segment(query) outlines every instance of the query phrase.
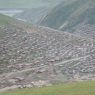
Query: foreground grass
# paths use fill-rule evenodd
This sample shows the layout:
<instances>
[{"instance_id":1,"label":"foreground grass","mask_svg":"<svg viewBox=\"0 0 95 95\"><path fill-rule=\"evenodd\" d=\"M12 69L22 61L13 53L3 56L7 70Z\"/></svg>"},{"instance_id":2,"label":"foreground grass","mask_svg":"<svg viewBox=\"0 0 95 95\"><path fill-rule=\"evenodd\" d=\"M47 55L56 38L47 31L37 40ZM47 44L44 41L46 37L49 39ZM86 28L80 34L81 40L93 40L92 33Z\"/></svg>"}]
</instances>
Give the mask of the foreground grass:
<instances>
[{"instance_id":1,"label":"foreground grass","mask_svg":"<svg viewBox=\"0 0 95 95\"><path fill-rule=\"evenodd\" d=\"M21 89L10 91L4 92L0 94L1 95L95 95L95 81L90 81L92 82L87 82L73 83L69 83L67 84L54 86L41 88L37 88L25 89Z\"/></svg>"}]
</instances>

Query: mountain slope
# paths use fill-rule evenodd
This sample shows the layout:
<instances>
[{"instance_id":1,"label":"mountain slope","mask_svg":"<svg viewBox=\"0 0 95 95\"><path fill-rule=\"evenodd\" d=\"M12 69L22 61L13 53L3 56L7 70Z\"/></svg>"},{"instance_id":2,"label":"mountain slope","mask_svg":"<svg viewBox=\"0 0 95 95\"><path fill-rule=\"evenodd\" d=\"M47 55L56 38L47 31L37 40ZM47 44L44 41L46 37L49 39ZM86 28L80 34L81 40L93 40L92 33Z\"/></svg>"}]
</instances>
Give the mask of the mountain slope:
<instances>
[{"instance_id":1,"label":"mountain slope","mask_svg":"<svg viewBox=\"0 0 95 95\"><path fill-rule=\"evenodd\" d=\"M21 13L14 15L15 18L22 19L32 23L32 24L36 24L39 20L40 19L41 19L47 14L50 9L52 9L53 6L49 7L50 8L46 7L42 7L36 8L28 9Z\"/></svg>"},{"instance_id":2,"label":"mountain slope","mask_svg":"<svg viewBox=\"0 0 95 95\"><path fill-rule=\"evenodd\" d=\"M0 14L0 26L5 25L3 26L11 24L16 21L16 20L10 17Z\"/></svg>"},{"instance_id":3,"label":"mountain slope","mask_svg":"<svg viewBox=\"0 0 95 95\"><path fill-rule=\"evenodd\" d=\"M47 28L41 27L36 27L32 26L30 27L21 25L23 26L17 25L19 26L5 27L0 27L0 33L5 33L5 36L0 38L0 84L0 88L15 86L16 84L17 88L20 84L20 87L28 87L29 84L31 87L47 85L51 85L57 83L68 81L72 81L91 80L95 80L95 73L94 75L95 69L95 59L94 61L95 55L95 41L90 39L81 38L68 33L62 32Z\"/></svg>"},{"instance_id":4,"label":"mountain slope","mask_svg":"<svg viewBox=\"0 0 95 95\"><path fill-rule=\"evenodd\" d=\"M40 24L46 26L51 27L57 29L71 31L73 31L76 27L77 26L83 23L86 24L95 24L95 0L76 0L69 3L70 4L65 5L62 3L57 6L48 14L47 15L47 16L43 18L40 22Z\"/></svg>"}]
</instances>

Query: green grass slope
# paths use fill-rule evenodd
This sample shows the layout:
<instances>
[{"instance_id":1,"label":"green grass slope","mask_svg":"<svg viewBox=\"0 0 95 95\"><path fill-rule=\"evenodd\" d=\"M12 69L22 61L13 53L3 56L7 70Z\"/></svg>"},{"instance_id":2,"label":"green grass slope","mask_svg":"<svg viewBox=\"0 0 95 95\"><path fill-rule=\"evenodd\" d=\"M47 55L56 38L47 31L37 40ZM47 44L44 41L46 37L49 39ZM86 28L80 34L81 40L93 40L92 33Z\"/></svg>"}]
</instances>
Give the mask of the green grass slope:
<instances>
[{"instance_id":1,"label":"green grass slope","mask_svg":"<svg viewBox=\"0 0 95 95\"><path fill-rule=\"evenodd\" d=\"M0 94L1 95L95 95L95 81L91 81L93 82L84 82L76 83L72 83L61 85L54 86L41 88L37 88L25 89L21 89L12 91L8 91Z\"/></svg>"},{"instance_id":2,"label":"green grass slope","mask_svg":"<svg viewBox=\"0 0 95 95\"><path fill-rule=\"evenodd\" d=\"M16 20L10 17L0 14L0 27L5 26L9 26L13 25L14 22L16 22ZM0 39L3 37L5 37L5 33L4 32L0 32ZM1 30L0 29L0 31L1 31Z\"/></svg>"},{"instance_id":3,"label":"green grass slope","mask_svg":"<svg viewBox=\"0 0 95 95\"><path fill-rule=\"evenodd\" d=\"M23 28L24 26L24 28L28 26L29 28L31 25L31 23L29 23L22 21L16 19L5 15L0 14L0 27L4 27L2 26L7 27L14 27L15 26L17 28ZM5 33L4 32L0 32L0 39L3 37L5 37ZM2 31L1 29L0 31Z\"/></svg>"},{"instance_id":4,"label":"green grass slope","mask_svg":"<svg viewBox=\"0 0 95 95\"><path fill-rule=\"evenodd\" d=\"M15 25L16 26L20 26L18 27L23 26L25 25L26 26L31 26L31 23L25 22L24 21L13 18L2 14L0 14L0 26L11 26L11 27Z\"/></svg>"},{"instance_id":5,"label":"green grass slope","mask_svg":"<svg viewBox=\"0 0 95 95\"><path fill-rule=\"evenodd\" d=\"M7 16L0 14L0 26L4 25L8 25L15 21L16 21L16 20L8 16Z\"/></svg>"}]
</instances>

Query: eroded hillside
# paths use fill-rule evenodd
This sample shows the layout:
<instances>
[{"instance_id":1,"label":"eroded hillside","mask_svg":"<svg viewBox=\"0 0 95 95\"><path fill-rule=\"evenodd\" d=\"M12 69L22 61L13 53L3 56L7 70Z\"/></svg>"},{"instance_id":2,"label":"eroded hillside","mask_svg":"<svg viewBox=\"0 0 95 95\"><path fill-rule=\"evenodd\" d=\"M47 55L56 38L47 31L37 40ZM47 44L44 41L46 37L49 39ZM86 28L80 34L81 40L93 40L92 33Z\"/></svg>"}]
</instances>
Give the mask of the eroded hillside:
<instances>
[{"instance_id":1,"label":"eroded hillside","mask_svg":"<svg viewBox=\"0 0 95 95\"><path fill-rule=\"evenodd\" d=\"M22 26L18 25L14 25L11 27L0 27L0 34L3 34L0 38L0 88L11 87L26 87L41 86L45 85L46 86L61 82L70 81L90 80L95 80L95 41L91 39L89 39L78 37L68 33L55 30L49 28L41 27L29 27L22 24Z\"/></svg>"}]
</instances>

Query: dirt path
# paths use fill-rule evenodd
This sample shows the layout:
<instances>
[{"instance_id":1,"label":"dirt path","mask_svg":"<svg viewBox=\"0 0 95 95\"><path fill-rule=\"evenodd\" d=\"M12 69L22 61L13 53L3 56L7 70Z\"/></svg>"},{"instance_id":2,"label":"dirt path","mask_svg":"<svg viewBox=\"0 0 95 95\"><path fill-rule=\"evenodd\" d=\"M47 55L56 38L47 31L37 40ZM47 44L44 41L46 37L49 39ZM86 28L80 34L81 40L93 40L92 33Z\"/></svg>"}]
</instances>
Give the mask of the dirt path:
<instances>
[{"instance_id":1,"label":"dirt path","mask_svg":"<svg viewBox=\"0 0 95 95\"><path fill-rule=\"evenodd\" d=\"M30 68L23 70L15 72L5 73L1 75L0 74L0 78L2 76L11 76L12 75L21 73L29 71L36 70L38 69L47 67L46 64L45 66L41 66L33 68Z\"/></svg>"},{"instance_id":2,"label":"dirt path","mask_svg":"<svg viewBox=\"0 0 95 95\"><path fill-rule=\"evenodd\" d=\"M89 57L91 55L88 55L86 56L75 58L68 60L58 63L54 64L54 66L59 66L72 61L76 61L82 59Z\"/></svg>"},{"instance_id":3,"label":"dirt path","mask_svg":"<svg viewBox=\"0 0 95 95\"><path fill-rule=\"evenodd\" d=\"M16 74L17 74L25 72L39 69L43 68L47 68L49 66L47 65L43 65L45 66L34 67L36 68L31 68L20 71L15 72L7 73L0 75L1 77L4 76L10 76ZM88 56L85 56L77 58L72 59L65 61L53 64L55 65L53 66L60 66L67 63L72 61L76 61L82 59L84 59L90 56L91 55L86 55ZM2 89L0 89L0 93L1 92L9 90L12 90L18 88L18 86L14 85L16 86L6 87ZM79 64L74 64L77 65Z\"/></svg>"},{"instance_id":4,"label":"dirt path","mask_svg":"<svg viewBox=\"0 0 95 95\"><path fill-rule=\"evenodd\" d=\"M0 75L1 76L8 76L21 73L29 71L36 70L41 68L45 68L49 66L47 65L43 65L45 66L34 67L36 68L30 68L23 70L15 72L7 73ZM89 55L81 57L68 60L57 63L54 64L54 66L60 66L64 64L72 61L76 61L81 59L89 57L91 55ZM77 65L77 64L76 63L76 65Z\"/></svg>"},{"instance_id":5,"label":"dirt path","mask_svg":"<svg viewBox=\"0 0 95 95\"><path fill-rule=\"evenodd\" d=\"M0 89L0 93L5 91L10 90L17 89L19 87L15 85L16 86L7 87Z\"/></svg>"}]
</instances>

